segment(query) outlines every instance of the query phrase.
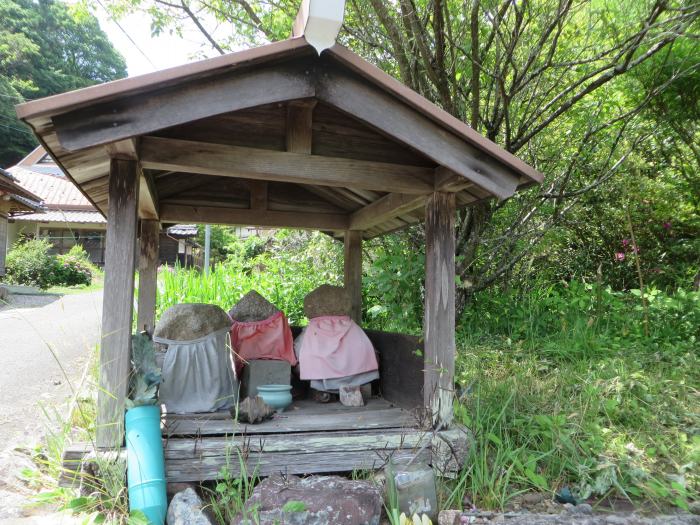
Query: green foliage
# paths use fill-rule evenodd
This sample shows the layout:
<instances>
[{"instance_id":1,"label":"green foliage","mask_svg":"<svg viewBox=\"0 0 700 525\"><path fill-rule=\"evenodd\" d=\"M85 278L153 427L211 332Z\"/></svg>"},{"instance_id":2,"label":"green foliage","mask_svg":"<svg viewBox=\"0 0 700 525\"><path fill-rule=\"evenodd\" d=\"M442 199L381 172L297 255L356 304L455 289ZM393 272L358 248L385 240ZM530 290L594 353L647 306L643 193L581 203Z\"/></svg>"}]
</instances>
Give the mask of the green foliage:
<instances>
[{"instance_id":1,"label":"green foliage","mask_svg":"<svg viewBox=\"0 0 700 525\"><path fill-rule=\"evenodd\" d=\"M93 274L95 267L91 262L87 253L82 246L75 244L67 254L60 255L56 256L59 264L55 277L54 284L70 286L91 285Z\"/></svg>"},{"instance_id":2,"label":"green foliage","mask_svg":"<svg viewBox=\"0 0 700 525\"><path fill-rule=\"evenodd\" d=\"M620 293L572 282L529 294L481 294L465 316L458 330L457 381L461 402L456 409L457 417L475 433L475 444L465 470L446 499L452 504L459 504L465 492L480 507L503 507L515 494L530 490L553 492L569 484L578 498L614 496L673 504L682 508L699 495L700 423L696 397L700 376L700 293L679 291L669 296L655 289L649 292L651 334L646 338L641 327L640 293Z\"/></svg>"},{"instance_id":3,"label":"green foliage","mask_svg":"<svg viewBox=\"0 0 700 525\"><path fill-rule=\"evenodd\" d=\"M257 509L246 508L246 503L252 494L253 490L259 479L256 467L249 473L246 461L246 452L235 446L229 445L226 450L226 465L222 467L217 481L213 489L204 488L209 497L209 507L218 523L225 524L236 522L237 517L241 516L244 523L252 524L257 523ZM231 461L236 461L239 475L233 475Z\"/></svg>"},{"instance_id":4,"label":"green foliage","mask_svg":"<svg viewBox=\"0 0 700 525\"><path fill-rule=\"evenodd\" d=\"M42 289L46 289L52 286L77 286L90 285L93 275L99 271L89 260L88 255L80 245L73 246L67 254L55 256L50 253L52 246L50 242L44 239L23 240L16 242L7 256L7 281L11 283L38 287Z\"/></svg>"},{"instance_id":5,"label":"green foliage","mask_svg":"<svg viewBox=\"0 0 700 525\"><path fill-rule=\"evenodd\" d=\"M162 377L160 368L157 366L155 358L155 349L153 343L147 334L137 333L132 336L132 350L131 354L132 366L132 373L130 379L130 389L129 396L126 401L127 408L132 408L137 406L152 405L157 404L157 397L158 387L161 382Z\"/></svg>"},{"instance_id":6,"label":"green foliage","mask_svg":"<svg viewBox=\"0 0 700 525\"><path fill-rule=\"evenodd\" d=\"M6 262L7 272L6 278L9 283L32 286L46 289L56 283L56 277L59 271L59 264L55 256L49 253L52 247L48 241L39 239L25 241L19 241L15 243L7 256Z\"/></svg>"},{"instance_id":7,"label":"green foliage","mask_svg":"<svg viewBox=\"0 0 700 525\"><path fill-rule=\"evenodd\" d=\"M217 304L227 311L248 291L255 289L278 307L285 312L292 324L303 323L303 299L307 293L323 283L342 284L341 255L341 245L321 233L293 232L281 231L266 241L252 240L241 241L236 239L229 244L227 261L215 266L208 275L193 269L165 268L161 270L157 304L157 318L166 309L174 304L194 302ZM259 250L264 242L264 251Z\"/></svg>"},{"instance_id":8,"label":"green foliage","mask_svg":"<svg viewBox=\"0 0 700 525\"><path fill-rule=\"evenodd\" d=\"M30 131L15 116L13 106L25 100L38 98L126 76L126 67L123 59L115 50L100 28L96 18L87 12L78 4L68 4L58 0L0 0L0 93L0 166L9 166L21 158L36 143Z\"/></svg>"}]
</instances>

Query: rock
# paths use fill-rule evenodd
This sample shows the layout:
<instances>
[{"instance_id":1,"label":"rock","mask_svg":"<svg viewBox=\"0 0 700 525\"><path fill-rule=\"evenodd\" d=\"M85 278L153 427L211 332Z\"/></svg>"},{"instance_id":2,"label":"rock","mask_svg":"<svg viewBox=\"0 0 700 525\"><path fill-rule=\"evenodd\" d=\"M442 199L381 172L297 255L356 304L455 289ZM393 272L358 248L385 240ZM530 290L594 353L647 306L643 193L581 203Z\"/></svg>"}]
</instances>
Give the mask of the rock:
<instances>
[{"instance_id":1,"label":"rock","mask_svg":"<svg viewBox=\"0 0 700 525\"><path fill-rule=\"evenodd\" d=\"M295 476L274 476L264 480L255 488L252 496L246 504L248 512L256 508L258 512L256 525L271 525L282 522L286 525L379 525L382 509L382 500L381 489L371 482L350 480L336 476L314 476L302 479ZM239 517L233 521L233 525L244 525L249 521Z\"/></svg>"},{"instance_id":2,"label":"rock","mask_svg":"<svg viewBox=\"0 0 700 525\"><path fill-rule=\"evenodd\" d=\"M696 514L700 514L700 500L696 501L694 501L690 503L688 509L691 513Z\"/></svg>"},{"instance_id":3,"label":"rock","mask_svg":"<svg viewBox=\"0 0 700 525\"><path fill-rule=\"evenodd\" d=\"M177 493L184 491L189 488L190 488L196 491L196 486L194 483L178 482L167 483L167 489L166 487L167 495L168 499L172 499Z\"/></svg>"},{"instance_id":4,"label":"rock","mask_svg":"<svg viewBox=\"0 0 700 525\"><path fill-rule=\"evenodd\" d=\"M265 403L261 397L257 396L253 398L249 397L239 404L237 411L235 406L230 409L233 418L236 419L236 415L239 422L254 424L263 421L272 417L276 412L274 408Z\"/></svg>"},{"instance_id":5,"label":"rock","mask_svg":"<svg viewBox=\"0 0 700 525\"><path fill-rule=\"evenodd\" d=\"M461 525L461 520L462 512L458 510L444 510L439 513L438 518L438 525Z\"/></svg>"},{"instance_id":6,"label":"rock","mask_svg":"<svg viewBox=\"0 0 700 525\"><path fill-rule=\"evenodd\" d=\"M0 286L0 301L1 303L8 302L10 294L8 289L2 286Z\"/></svg>"},{"instance_id":7,"label":"rock","mask_svg":"<svg viewBox=\"0 0 700 525\"><path fill-rule=\"evenodd\" d=\"M242 396L254 398L258 393L257 386L273 384L282 384L286 385L290 384L291 376L291 367L290 363L286 361L274 360L252 359L247 362L243 370L242 379Z\"/></svg>"},{"instance_id":8,"label":"rock","mask_svg":"<svg viewBox=\"0 0 700 525\"><path fill-rule=\"evenodd\" d=\"M188 341L204 337L223 328L230 328L231 322L225 311L216 305L195 303L191 304L180 304L172 306L165 311L155 326L154 337L178 341Z\"/></svg>"},{"instance_id":9,"label":"rock","mask_svg":"<svg viewBox=\"0 0 700 525\"><path fill-rule=\"evenodd\" d=\"M545 495L540 493L532 492L533 493L528 493L522 496L521 501L523 506L530 506L539 504L543 502L545 498Z\"/></svg>"},{"instance_id":10,"label":"rock","mask_svg":"<svg viewBox=\"0 0 700 525\"><path fill-rule=\"evenodd\" d=\"M167 525L213 525L212 520L203 512L204 502L192 488L188 488L174 495L168 508L167 517Z\"/></svg>"},{"instance_id":11,"label":"rock","mask_svg":"<svg viewBox=\"0 0 700 525\"><path fill-rule=\"evenodd\" d=\"M266 299L254 289L246 294L233 306L229 312L230 317L236 321L242 322L259 321L267 319L279 311L277 307Z\"/></svg>"},{"instance_id":12,"label":"rock","mask_svg":"<svg viewBox=\"0 0 700 525\"><path fill-rule=\"evenodd\" d=\"M349 315L351 308L351 303L350 296L346 289L342 287L327 285L322 285L305 296L304 300L304 314L310 319L322 316L345 315Z\"/></svg>"},{"instance_id":13,"label":"rock","mask_svg":"<svg viewBox=\"0 0 700 525\"><path fill-rule=\"evenodd\" d=\"M341 386L339 390L339 395L340 401L344 406L355 407L359 407L364 406L364 402L361 390L359 386Z\"/></svg>"},{"instance_id":14,"label":"rock","mask_svg":"<svg viewBox=\"0 0 700 525\"><path fill-rule=\"evenodd\" d=\"M126 484L126 471L127 467L126 454L116 450L112 451L104 451L99 454L92 452L85 455L81 463L80 486L80 495L86 497L98 494L109 494L109 490L105 486L106 483L121 484Z\"/></svg>"}]
</instances>

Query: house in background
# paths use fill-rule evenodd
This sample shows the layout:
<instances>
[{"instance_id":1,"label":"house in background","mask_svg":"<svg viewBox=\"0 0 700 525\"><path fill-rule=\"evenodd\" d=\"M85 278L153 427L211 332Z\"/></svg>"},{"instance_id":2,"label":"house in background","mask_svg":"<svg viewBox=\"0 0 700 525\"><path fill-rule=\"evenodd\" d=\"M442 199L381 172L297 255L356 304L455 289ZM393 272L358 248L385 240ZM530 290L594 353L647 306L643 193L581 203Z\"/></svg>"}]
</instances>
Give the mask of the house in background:
<instances>
[{"instance_id":1,"label":"house in background","mask_svg":"<svg viewBox=\"0 0 700 525\"><path fill-rule=\"evenodd\" d=\"M55 254L67 253L76 243L82 245L93 263L102 267L104 263L107 220L64 174L61 169L40 145L16 165L6 170L20 188L30 193L43 202L43 206L23 213L17 213L7 218L6 241L0 243L8 250L20 237L43 238L51 242ZM160 244L161 248L160 263L174 265L177 261L182 266L192 266L198 262L197 228L193 225L172 225L161 232ZM0 264L4 271L4 260Z\"/></svg>"},{"instance_id":2,"label":"house in background","mask_svg":"<svg viewBox=\"0 0 700 525\"><path fill-rule=\"evenodd\" d=\"M31 192L20 186L19 181L8 172L4 170L0 169L0 276L5 275L5 265L9 224L8 221L24 215L42 211L43 207L40 198Z\"/></svg>"}]
</instances>

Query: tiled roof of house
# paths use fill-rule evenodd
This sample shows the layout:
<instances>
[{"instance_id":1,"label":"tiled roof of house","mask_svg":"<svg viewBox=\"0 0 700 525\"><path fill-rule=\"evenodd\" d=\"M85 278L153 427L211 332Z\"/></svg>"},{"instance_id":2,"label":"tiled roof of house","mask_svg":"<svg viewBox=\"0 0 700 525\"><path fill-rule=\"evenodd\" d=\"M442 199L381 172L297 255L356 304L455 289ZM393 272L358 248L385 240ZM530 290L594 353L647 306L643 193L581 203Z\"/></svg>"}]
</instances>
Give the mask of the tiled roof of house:
<instances>
[{"instance_id":1,"label":"tiled roof of house","mask_svg":"<svg viewBox=\"0 0 700 525\"><path fill-rule=\"evenodd\" d=\"M17 221L53 222L102 224L106 224L106 220L101 213L95 210L91 211L61 210L50 210L44 213L34 213L13 217Z\"/></svg>"},{"instance_id":2,"label":"tiled roof of house","mask_svg":"<svg viewBox=\"0 0 700 525\"><path fill-rule=\"evenodd\" d=\"M39 196L49 210L55 209L72 210L94 210L94 208L73 183L59 171L59 174L45 172L50 168L44 165L39 167L41 172L33 166L29 169L25 166L15 166L7 170L18 180L20 185L27 190Z\"/></svg>"}]
</instances>

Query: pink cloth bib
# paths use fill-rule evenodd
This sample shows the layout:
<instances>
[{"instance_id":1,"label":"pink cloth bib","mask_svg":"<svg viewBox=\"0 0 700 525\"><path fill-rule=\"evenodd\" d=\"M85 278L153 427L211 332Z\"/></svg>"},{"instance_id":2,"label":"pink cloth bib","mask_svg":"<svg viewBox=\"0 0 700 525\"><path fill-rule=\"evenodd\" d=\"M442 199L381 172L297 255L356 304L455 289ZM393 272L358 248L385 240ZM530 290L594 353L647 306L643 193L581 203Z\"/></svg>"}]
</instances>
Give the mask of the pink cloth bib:
<instances>
[{"instance_id":1,"label":"pink cloth bib","mask_svg":"<svg viewBox=\"0 0 700 525\"><path fill-rule=\"evenodd\" d=\"M305 331L299 352L300 370L300 377L304 380L318 380L345 377L379 369L372 343L367 336L359 326L347 316L324 316L311 319Z\"/></svg>"},{"instance_id":2,"label":"pink cloth bib","mask_svg":"<svg viewBox=\"0 0 700 525\"><path fill-rule=\"evenodd\" d=\"M270 360L286 360L293 366L298 363L293 348L293 337L286 318L281 311L264 320L252 322L242 322L234 321L231 330L231 343L233 348L237 372L240 378L240 372L246 361L257 359Z\"/></svg>"}]
</instances>

